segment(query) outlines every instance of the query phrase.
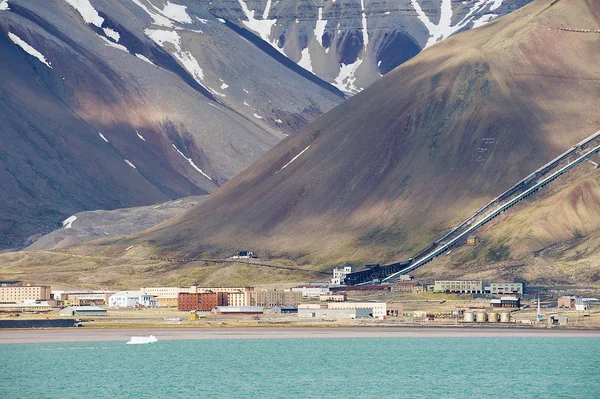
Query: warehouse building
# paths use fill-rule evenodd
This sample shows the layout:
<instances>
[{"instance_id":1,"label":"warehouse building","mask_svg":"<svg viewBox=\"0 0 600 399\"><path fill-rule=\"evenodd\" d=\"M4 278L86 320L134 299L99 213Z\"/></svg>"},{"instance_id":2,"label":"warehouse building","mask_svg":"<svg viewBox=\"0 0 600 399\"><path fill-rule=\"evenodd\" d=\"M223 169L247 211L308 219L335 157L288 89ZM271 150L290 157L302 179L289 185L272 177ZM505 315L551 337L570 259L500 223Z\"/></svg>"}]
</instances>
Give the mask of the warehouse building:
<instances>
[{"instance_id":1,"label":"warehouse building","mask_svg":"<svg viewBox=\"0 0 600 399\"><path fill-rule=\"evenodd\" d=\"M325 309L318 308L320 309L305 307L298 307L298 317L301 318L333 319L351 319L372 318L372 308L355 308L335 309L323 308Z\"/></svg>"},{"instance_id":2,"label":"warehouse building","mask_svg":"<svg viewBox=\"0 0 600 399\"><path fill-rule=\"evenodd\" d=\"M70 316L68 317L77 316L104 316L108 315L107 310L96 306L71 306L60 310L59 313L60 316Z\"/></svg>"},{"instance_id":3,"label":"warehouse building","mask_svg":"<svg viewBox=\"0 0 600 399\"><path fill-rule=\"evenodd\" d=\"M225 306L227 303L227 298L228 294L223 292L206 292L202 293L180 293L178 296L178 311L210 311L216 307L221 306Z\"/></svg>"},{"instance_id":4,"label":"warehouse building","mask_svg":"<svg viewBox=\"0 0 600 399\"><path fill-rule=\"evenodd\" d=\"M381 319L385 318L387 311L387 304L384 302L332 302L327 304L329 309L355 309L359 308L364 309L371 309L372 317L376 318Z\"/></svg>"},{"instance_id":5,"label":"warehouse building","mask_svg":"<svg viewBox=\"0 0 600 399\"><path fill-rule=\"evenodd\" d=\"M482 280L468 281L437 281L436 279L434 286L434 292L442 293L446 292L455 293L480 294L484 292L484 283Z\"/></svg>"},{"instance_id":6,"label":"warehouse building","mask_svg":"<svg viewBox=\"0 0 600 399\"><path fill-rule=\"evenodd\" d=\"M515 294L522 295L524 292L524 284L522 283L498 282L494 283L490 283L490 285L484 288L484 291L489 294L497 295L508 294Z\"/></svg>"},{"instance_id":7,"label":"warehouse building","mask_svg":"<svg viewBox=\"0 0 600 399\"><path fill-rule=\"evenodd\" d=\"M210 312L218 315L258 315L264 313L264 309L259 306L242 306L238 307L230 306L217 306Z\"/></svg>"}]
</instances>

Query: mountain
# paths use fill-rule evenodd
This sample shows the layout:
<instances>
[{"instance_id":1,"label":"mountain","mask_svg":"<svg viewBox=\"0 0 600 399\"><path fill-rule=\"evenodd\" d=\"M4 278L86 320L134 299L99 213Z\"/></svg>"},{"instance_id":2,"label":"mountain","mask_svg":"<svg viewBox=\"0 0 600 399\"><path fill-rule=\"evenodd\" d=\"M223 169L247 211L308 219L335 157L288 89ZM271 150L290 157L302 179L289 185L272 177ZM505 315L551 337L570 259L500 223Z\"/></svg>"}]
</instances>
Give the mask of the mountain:
<instances>
[{"instance_id":1,"label":"mountain","mask_svg":"<svg viewBox=\"0 0 600 399\"><path fill-rule=\"evenodd\" d=\"M294 62L350 95L357 93L399 65L418 54L422 49L431 46L455 33L480 26L523 6L532 0L475 0L463 1L441 0L284 0L212 0L207 7L210 12L242 30L251 31Z\"/></svg>"},{"instance_id":2,"label":"mountain","mask_svg":"<svg viewBox=\"0 0 600 399\"><path fill-rule=\"evenodd\" d=\"M323 268L343 263L380 262L411 256L471 213L534 170L598 130L600 119L598 111L600 64L600 6L593 0L537 0L517 11L476 30L461 33L423 51L369 87L283 141L193 209L165 223L131 238L97 245L146 245L148 249L174 257L216 256L242 248L256 251L260 256L289 258Z\"/></svg>"},{"instance_id":3,"label":"mountain","mask_svg":"<svg viewBox=\"0 0 600 399\"><path fill-rule=\"evenodd\" d=\"M71 216L64 221L61 228L40 237L33 237L31 245L24 249L28 251L62 249L90 241L104 238L131 235L152 227L169 219L189 209L207 197L205 196L195 196L180 199L156 205L119 209L107 211L101 210L81 212Z\"/></svg>"},{"instance_id":4,"label":"mountain","mask_svg":"<svg viewBox=\"0 0 600 399\"><path fill-rule=\"evenodd\" d=\"M278 53L275 58L213 16L200 2L187 2L188 6L157 0L52 0L46 1L0 0L0 134L3 144L0 149L0 248L20 247L29 236L54 230L70 215L84 210L121 208L159 203L184 196L208 194L213 191L283 138L345 99L338 89L307 72Z\"/></svg>"}]
</instances>

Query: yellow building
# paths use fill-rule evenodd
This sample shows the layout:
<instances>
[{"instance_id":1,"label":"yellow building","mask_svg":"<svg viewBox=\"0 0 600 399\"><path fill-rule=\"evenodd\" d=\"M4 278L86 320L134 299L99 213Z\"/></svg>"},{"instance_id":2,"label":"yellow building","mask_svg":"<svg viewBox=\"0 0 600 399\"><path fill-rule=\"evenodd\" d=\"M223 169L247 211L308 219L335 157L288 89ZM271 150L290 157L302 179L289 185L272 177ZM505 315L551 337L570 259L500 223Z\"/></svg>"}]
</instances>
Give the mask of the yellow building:
<instances>
[{"instance_id":1,"label":"yellow building","mask_svg":"<svg viewBox=\"0 0 600 399\"><path fill-rule=\"evenodd\" d=\"M46 300L50 299L51 291L50 286L32 286L28 284L26 285L18 285L4 286L0 287L0 303L24 303L25 301L38 300Z\"/></svg>"},{"instance_id":2,"label":"yellow building","mask_svg":"<svg viewBox=\"0 0 600 399\"><path fill-rule=\"evenodd\" d=\"M160 296L155 298L157 306L160 307L178 307L178 297L160 297Z\"/></svg>"}]
</instances>

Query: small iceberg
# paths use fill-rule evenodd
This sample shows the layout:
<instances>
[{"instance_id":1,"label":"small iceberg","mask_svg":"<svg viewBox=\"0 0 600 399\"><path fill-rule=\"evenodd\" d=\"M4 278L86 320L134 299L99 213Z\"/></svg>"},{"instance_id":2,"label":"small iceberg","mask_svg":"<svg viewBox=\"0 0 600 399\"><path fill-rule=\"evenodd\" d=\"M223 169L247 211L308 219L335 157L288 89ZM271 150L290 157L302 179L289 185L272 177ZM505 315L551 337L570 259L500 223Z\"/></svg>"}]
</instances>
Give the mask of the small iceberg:
<instances>
[{"instance_id":1,"label":"small iceberg","mask_svg":"<svg viewBox=\"0 0 600 399\"><path fill-rule=\"evenodd\" d=\"M155 336L151 335L149 336L134 336L125 344L147 344L157 342L158 340Z\"/></svg>"}]
</instances>

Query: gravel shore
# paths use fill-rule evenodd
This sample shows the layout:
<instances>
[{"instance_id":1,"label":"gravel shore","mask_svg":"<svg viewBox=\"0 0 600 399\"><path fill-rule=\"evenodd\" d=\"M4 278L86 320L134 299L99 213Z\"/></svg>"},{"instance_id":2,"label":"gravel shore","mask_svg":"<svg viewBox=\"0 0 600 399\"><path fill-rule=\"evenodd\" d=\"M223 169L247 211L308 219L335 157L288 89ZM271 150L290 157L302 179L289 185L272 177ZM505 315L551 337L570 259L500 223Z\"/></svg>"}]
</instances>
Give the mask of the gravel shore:
<instances>
[{"instance_id":1,"label":"gravel shore","mask_svg":"<svg viewBox=\"0 0 600 399\"><path fill-rule=\"evenodd\" d=\"M157 337L159 341L166 340L267 339L316 338L397 338L447 337L462 337L466 338L483 337L579 337L600 338L600 330L554 329L532 328L462 328L450 327L444 328L434 327L363 327L321 328L306 327L302 328L289 328L256 327L252 328L145 328L89 329L82 328L54 329L0 330L0 344L74 342L128 341L131 336L146 336L153 335Z\"/></svg>"}]
</instances>

